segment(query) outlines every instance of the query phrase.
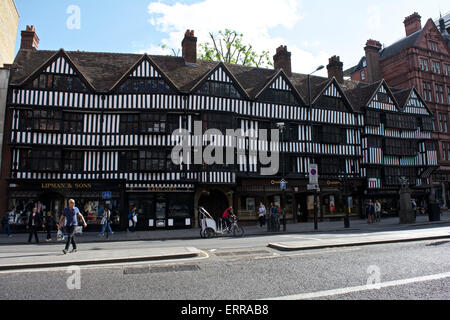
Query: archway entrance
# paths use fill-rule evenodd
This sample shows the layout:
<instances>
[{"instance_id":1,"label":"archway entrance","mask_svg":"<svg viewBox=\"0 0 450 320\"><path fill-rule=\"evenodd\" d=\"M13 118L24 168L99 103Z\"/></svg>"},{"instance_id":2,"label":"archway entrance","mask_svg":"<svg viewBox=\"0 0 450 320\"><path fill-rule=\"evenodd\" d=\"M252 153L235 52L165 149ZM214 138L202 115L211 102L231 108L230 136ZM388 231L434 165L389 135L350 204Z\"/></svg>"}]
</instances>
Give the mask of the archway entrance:
<instances>
[{"instance_id":1,"label":"archway entrance","mask_svg":"<svg viewBox=\"0 0 450 320\"><path fill-rule=\"evenodd\" d=\"M198 204L199 207L204 207L211 215L215 219L219 218L225 210L229 207L228 200L225 194L218 190L211 190L206 193L203 193L200 197Z\"/></svg>"}]
</instances>

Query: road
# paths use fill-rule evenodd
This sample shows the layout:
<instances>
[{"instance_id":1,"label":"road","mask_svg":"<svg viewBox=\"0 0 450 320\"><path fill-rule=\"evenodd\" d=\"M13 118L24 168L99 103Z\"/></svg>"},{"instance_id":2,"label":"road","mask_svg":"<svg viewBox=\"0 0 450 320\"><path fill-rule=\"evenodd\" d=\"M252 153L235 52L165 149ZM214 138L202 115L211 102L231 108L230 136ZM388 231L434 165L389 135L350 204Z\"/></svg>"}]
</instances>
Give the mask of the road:
<instances>
[{"instance_id":1,"label":"road","mask_svg":"<svg viewBox=\"0 0 450 320\"><path fill-rule=\"evenodd\" d=\"M370 299L450 299L450 239L424 241L289 252L278 251L267 247L268 242L296 240L302 236L288 235L271 236L234 239L227 238L204 240L151 241L154 247L175 246L194 246L204 251L201 257L179 260L102 266L82 267L80 271L80 289L68 289L68 279L73 275L64 268L21 271L0 271L0 300L14 299L157 299L194 300L251 299ZM85 244L80 245L80 250L112 250L129 246L140 247L140 242L127 243ZM61 246L49 246L39 248L50 251L59 250ZM22 251L33 250L33 246L21 246ZM317 239L329 237L333 235L316 234ZM378 283L380 290L366 284ZM19 250L14 245L7 250Z\"/></svg>"}]
</instances>

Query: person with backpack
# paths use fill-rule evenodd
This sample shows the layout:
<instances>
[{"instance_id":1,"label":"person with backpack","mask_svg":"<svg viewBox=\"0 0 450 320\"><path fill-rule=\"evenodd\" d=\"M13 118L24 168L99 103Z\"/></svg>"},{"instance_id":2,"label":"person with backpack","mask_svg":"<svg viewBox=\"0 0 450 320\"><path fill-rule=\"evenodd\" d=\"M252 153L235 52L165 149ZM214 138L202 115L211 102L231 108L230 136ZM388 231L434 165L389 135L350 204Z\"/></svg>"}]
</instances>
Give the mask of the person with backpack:
<instances>
[{"instance_id":1,"label":"person with backpack","mask_svg":"<svg viewBox=\"0 0 450 320\"><path fill-rule=\"evenodd\" d=\"M71 199L68 202L68 206L64 209L59 222L59 228L61 228L63 220L65 219L65 223L66 231L68 236L66 245L63 251L64 254L68 254L67 253L71 242L73 248L71 252L77 252L77 246L75 240L75 229L78 225L78 217L83 221L84 228L86 228L87 224L83 216L77 207L75 207L75 200Z\"/></svg>"},{"instance_id":2,"label":"person with backpack","mask_svg":"<svg viewBox=\"0 0 450 320\"><path fill-rule=\"evenodd\" d=\"M135 206L133 206L132 211L129 213L128 218L129 222L129 226L128 231L133 232L135 232L135 228L137 223L137 207Z\"/></svg>"}]
</instances>

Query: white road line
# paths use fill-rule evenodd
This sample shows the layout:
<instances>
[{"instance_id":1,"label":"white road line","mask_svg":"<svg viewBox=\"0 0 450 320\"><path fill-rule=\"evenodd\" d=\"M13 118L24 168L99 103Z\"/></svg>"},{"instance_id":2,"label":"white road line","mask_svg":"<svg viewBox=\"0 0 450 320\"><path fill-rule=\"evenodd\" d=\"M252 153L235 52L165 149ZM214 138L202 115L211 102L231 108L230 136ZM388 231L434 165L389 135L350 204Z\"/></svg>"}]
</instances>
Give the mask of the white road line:
<instances>
[{"instance_id":1,"label":"white road line","mask_svg":"<svg viewBox=\"0 0 450 320\"><path fill-rule=\"evenodd\" d=\"M307 293L285 296L272 298L262 299L260 300L299 300L319 298L322 297L339 295L363 291L372 290L395 286L405 285L419 282L423 282L437 280L446 278L450 277L450 272L438 274L425 276L398 280L381 283L373 285L368 285L335 289L316 292L311 293Z\"/></svg>"}]
</instances>

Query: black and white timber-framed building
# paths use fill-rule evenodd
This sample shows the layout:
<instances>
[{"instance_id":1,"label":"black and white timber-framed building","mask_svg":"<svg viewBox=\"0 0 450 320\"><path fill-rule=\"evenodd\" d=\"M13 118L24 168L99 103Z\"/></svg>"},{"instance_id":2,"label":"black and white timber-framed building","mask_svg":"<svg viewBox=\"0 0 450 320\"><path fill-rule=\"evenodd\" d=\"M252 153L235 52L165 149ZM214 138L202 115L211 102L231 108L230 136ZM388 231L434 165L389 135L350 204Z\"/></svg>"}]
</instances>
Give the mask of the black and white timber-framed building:
<instances>
[{"instance_id":1,"label":"black and white timber-framed building","mask_svg":"<svg viewBox=\"0 0 450 320\"><path fill-rule=\"evenodd\" d=\"M241 220L255 221L258 203L281 202L279 183L283 172L288 184L285 205L288 221L308 221L311 193L306 187L308 183L308 164L318 163L320 179L320 215L323 219L341 217L345 212L345 202L341 186L343 177L351 183L352 213L360 216L366 197L395 198L399 177L406 176L417 197L425 197L431 172L437 166L435 145L431 137L433 116L415 88L401 91L388 87L384 81L370 85L344 80L333 68L340 61L333 56L329 65L329 78L311 76L311 94L309 98L307 76L290 72L290 54L285 47L278 47L274 69L255 68L218 62L196 60L195 56L196 38L187 32L183 44L183 57L175 57L132 54L48 51L22 47L13 63L8 95L2 173L6 181L7 205L25 207L29 201L58 214L70 198L74 199L91 224L99 223L105 204L113 208L115 222L126 228L128 211L132 205L137 205L139 212L139 228L144 229L163 227L190 227L197 223L196 208L201 205L217 216L232 204ZM253 144L245 134L239 140L245 151L238 164L228 165L173 164L169 156L175 143L172 133L175 129L182 128L192 132L195 121L201 121L203 129L220 129L224 134L226 129L276 129L279 122L285 123L282 143L271 144L271 150L280 150L283 169L273 176L261 176L258 160L252 151L268 147L263 143ZM218 137L214 143L224 147L230 142ZM209 142L202 139L204 148Z\"/></svg>"}]
</instances>

